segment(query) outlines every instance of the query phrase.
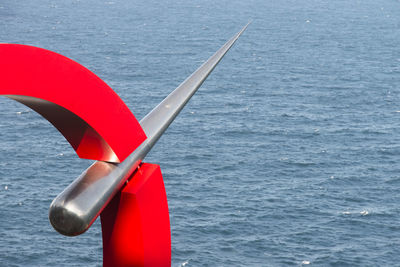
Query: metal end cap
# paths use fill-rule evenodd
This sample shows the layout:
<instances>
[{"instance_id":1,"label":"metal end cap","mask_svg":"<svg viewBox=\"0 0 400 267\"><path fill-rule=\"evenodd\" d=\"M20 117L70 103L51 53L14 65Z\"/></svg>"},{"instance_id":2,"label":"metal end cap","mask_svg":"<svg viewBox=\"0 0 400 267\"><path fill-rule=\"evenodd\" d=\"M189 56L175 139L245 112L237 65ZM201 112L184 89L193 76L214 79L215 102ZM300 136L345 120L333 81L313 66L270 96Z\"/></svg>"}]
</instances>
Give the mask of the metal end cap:
<instances>
[{"instance_id":1,"label":"metal end cap","mask_svg":"<svg viewBox=\"0 0 400 267\"><path fill-rule=\"evenodd\" d=\"M74 236L79 235L86 231L90 226L76 213L65 207L59 206L55 206L51 205L49 211L49 219L51 224L55 230L64 235L69 236Z\"/></svg>"}]
</instances>

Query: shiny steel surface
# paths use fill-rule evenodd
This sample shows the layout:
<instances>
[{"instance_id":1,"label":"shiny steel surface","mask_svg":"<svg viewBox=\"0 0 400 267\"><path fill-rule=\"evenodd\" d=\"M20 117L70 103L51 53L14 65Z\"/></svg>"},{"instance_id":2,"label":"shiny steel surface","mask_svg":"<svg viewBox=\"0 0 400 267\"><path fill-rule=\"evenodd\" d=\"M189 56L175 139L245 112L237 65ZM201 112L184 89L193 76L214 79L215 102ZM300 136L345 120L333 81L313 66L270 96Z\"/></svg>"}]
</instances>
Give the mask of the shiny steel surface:
<instances>
[{"instance_id":1,"label":"shiny steel surface","mask_svg":"<svg viewBox=\"0 0 400 267\"><path fill-rule=\"evenodd\" d=\"M62 192L54 199L50 206L49 213L49 218L52 225L56 230L62 234L70 236L78 235L86 231L100 214L105 207L122 187L125 182L136 169L147 154L168 127L219 62L247 27L248 23L243 29L234 36L226 43L211 57L168 96L147 115L140 122L142 127L148 138L132 153L122 162L118 164L96 161Z\"/></svg>"}]
</instances>

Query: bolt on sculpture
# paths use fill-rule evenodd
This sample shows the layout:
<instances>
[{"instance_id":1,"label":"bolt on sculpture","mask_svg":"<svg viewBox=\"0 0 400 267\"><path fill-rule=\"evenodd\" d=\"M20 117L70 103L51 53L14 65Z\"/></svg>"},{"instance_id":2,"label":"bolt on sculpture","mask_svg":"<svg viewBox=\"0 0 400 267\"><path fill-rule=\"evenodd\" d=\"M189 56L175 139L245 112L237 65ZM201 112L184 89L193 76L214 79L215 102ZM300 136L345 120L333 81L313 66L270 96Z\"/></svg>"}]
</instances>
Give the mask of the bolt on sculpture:
<instances>
[{"instance_id":1,"label":"bolt on sculpture","mask_svg":"<svg viewBox=\"0 0 400 267\"><path fill-rule=\"evenodd\" d=\"M139 123L124 103L113 90L98 77L83 66L63 56L47 50L30 46L11 44L0 44L0 94L22 103L39 113L57 128L75 150L79 157L97 160L52 201L49 211L49 218L52 225L59 233L69 236L80 235L89 228L100 214L101 219L103 244L103 266L171 266L171 238L167 198L159 165L143 163L143 159L215 67L247 27L248 23L243 29L234 36L200 67L146 116Z\"/></svg>"}]
</instances>

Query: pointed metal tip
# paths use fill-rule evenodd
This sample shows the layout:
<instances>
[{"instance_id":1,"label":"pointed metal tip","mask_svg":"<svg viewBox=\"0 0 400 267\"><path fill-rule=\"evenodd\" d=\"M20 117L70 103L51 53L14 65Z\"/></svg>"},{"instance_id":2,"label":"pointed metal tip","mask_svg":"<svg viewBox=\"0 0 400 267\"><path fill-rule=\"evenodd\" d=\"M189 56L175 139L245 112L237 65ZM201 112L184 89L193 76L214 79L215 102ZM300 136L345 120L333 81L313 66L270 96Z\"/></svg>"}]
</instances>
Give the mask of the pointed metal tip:
<instances>
[{"instance_id":1,"label":"pointed metal tip","mask_svg":"<svg viewBox=\"0 0 400 267\"><path fill-rule=\"evenodd\" d=\"M252 22L253 20L252 19L248 21L248 23L244 26L240 32L240 34L245 31Z\"/></svg>"},{"instance_id":2,"label":"pointed metal tip","mask_svg":"<svg viewBox=\"0 0 400 267\"><path fill-rule=\"evenodd\" d=\"M244 28L247 28L253 21L253 19L250 19L247 24L246 24Z\"/></svg>"},{"instance_id":3,"label":"pointed metal tip","mask_svg":"<svg viewBox=\"0 0 400 267\"><path fill-rule=\"evenodd\" d=\"M96 162L84 172L55 199L51 205L49 213L50 222L57 231L65 235L72 236L85 232L115 195L122 187L124 183L136 168L193 95L250 23L248 23L245 27L228 41L212 56L146 116L140 122L140 123L148 138L120 164L112 164L99 161Z\"/></svg>"},{"instance_id":4,"label":"pointed metal tip","mask_svg":"<svg viewBox=\"0 0 400 267\"><path fill-rule=\"evenodd\" d=\"M233 43L237 42L236 41L247 28L251 23L252 21L251 19L237 34L233 37L232 38L229 42L233 42L230 44L233 45Z\"/></svg>"}]
</instances>

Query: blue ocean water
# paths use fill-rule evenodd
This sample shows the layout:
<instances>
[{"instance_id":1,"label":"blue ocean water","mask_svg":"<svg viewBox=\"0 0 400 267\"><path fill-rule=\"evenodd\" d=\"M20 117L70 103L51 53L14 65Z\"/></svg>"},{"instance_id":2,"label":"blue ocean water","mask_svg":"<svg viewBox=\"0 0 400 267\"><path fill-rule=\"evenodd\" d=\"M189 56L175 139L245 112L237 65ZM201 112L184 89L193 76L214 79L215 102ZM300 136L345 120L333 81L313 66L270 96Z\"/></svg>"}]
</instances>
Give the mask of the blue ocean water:
<instances>
[{"instance_id":1,"label":"blue ocean water","mask_svg":"<svg viewBox=\"0 0 400 267\"><path fill-rule=\"evenodd\" d=\"M29 44L52 50L75 60L92 70L114 88L139 120L246 23L252 19L252 24L200 89L145 160L160 165L163 172L169 203L172 234L172 266L395 266L400 264L400 110L400 48L400 1L345 0L217 1L141 1L47 0L25 1L1 0L0 5L0 42ZM61 236L50 225L47 216L51 200L90 165L91 161L79 159L59 133L46 121L23 105L1 97L0 111L0 266L101 266L102 254L100 225L97 221L87 233L73 238Z\"/></svg>"}]
</instances>

